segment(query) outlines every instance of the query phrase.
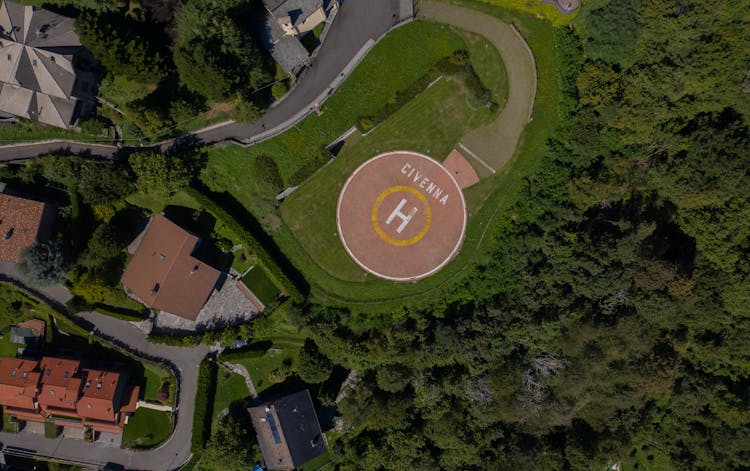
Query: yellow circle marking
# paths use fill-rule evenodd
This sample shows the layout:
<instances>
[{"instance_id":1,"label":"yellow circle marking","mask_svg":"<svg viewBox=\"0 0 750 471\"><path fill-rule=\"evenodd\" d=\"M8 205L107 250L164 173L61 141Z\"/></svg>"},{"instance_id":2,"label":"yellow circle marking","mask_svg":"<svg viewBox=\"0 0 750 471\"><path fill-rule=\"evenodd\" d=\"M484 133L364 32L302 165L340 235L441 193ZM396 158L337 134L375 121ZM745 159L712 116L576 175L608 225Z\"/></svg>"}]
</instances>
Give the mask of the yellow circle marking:
<instances>
[{"instance_id":1,"label":"yellow circle marking","mask_svg":"<svg viewBox=\"0 0 750 471\"><path fill-rule=\"evenodd\" d=\"M372 209L371 218L376 233L386 242L395 246L409 246L419 241L425 236L431 225L431 208L425 196L420 192L414 188L407 186L394 186L387 189L379 195L374 204ZM397 192L406 192L415 195L424 205L426 214L424 226L420 232L414 236L408 239L402 240L395 239L384 232L380 226L378 220L378 214L379 208L384 199L390 195Z\"/></svg>"}]
</instances>

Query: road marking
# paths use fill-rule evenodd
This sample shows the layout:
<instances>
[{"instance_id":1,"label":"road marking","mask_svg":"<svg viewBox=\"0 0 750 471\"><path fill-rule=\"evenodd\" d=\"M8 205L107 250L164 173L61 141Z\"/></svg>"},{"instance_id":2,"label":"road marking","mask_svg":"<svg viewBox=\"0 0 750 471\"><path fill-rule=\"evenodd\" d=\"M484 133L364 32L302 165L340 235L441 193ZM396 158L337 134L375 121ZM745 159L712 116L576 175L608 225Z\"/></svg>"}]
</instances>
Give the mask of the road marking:
<instances>
[{"instance_id":1,"label":"road marking","mask_svg":"<svg viewBox=\"0 0 750 471\"><path fill-rule=\"evenodd\" d=\"M479 162L492 173L496 173L496 170L489 165L477 155L467 148L463 143L459 143L459 147Z\"/></svg>"}]
</instances>

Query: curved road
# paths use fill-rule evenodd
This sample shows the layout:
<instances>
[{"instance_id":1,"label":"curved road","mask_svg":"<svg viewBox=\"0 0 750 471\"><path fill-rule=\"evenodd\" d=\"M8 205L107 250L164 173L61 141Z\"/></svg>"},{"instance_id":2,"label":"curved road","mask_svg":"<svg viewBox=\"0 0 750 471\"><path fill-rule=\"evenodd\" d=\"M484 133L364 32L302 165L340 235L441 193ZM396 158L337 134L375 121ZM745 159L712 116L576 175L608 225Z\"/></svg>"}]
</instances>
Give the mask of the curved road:
<instances>
[{"instance_id":1,"label":"curved road","mask_svg":"<svg viewBox=\"0 0 750 471\"><path fill-rule=\"evenodd\" d=\"M452 25L464 30L480 34L492 43L500 54L506 66L508 81L508 99L501 113L495 121L483 127L471 131L464 136L459 146L474 158L480 160L485 168L494 173L512 159L526 125L530 121L536 94L537 82L535 59L527 43L515 28L494 17L471 9L432 0L425 0L420 3L418 17Z\"/></svg>"},{"instance_id":2,"label":"curved road","mask_svg":"<svg viewBox=\"0 0 750 471\"><path fill-rule=\"evenodd\" d=\"M411 0L345 0L330 28L328 34L311 66L300 77L297 84L283 100L271 108L254 124L228 122L199 130L184 136L205 145L230 140L249 145L279 133L291 127L310 113L316 103L322 103L345 78L372 46L395 25L412 16ZM120 149L116 146L57 140L19 145L0 146L0 162L25 159L52 153L79 153L103 157L114 157ZM173 139L153 145L164 149L172 146ZM121 149L125 151L136 149L132 147Z\"/></svg>"}]
</instances>

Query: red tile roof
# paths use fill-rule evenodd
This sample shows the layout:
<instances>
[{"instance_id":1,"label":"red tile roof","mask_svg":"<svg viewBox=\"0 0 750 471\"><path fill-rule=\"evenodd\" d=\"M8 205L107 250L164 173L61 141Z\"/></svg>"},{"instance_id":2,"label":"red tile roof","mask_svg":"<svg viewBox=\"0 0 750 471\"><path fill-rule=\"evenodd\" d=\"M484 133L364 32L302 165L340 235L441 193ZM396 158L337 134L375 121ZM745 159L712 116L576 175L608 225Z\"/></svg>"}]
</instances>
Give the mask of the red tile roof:
<instances>
[{"instance_id":1,"label":"red tile roof","mask_svg":"<svg viewBox=\"0 0 750 471\"><path fill-rule=\"evenodd\" d=\"M162 214L158 214L151 221L141 242L134 256L130 262L122 278L122 283L148 306L154 309L161 310L192 320L196 319L201 309L214 289L220 275L219 271L195 258L192 254L199 239L173 223Z\"/></svg>"},{"instance_id":2,"label":"red tile roof","mask_svg":"<svg viewBox=\"0 0 750 471\"><path fill-rule=\"evenodd\" d=\"M28 420L46 421L49 414L77 419L79 424L92 426L101 431L121 432L124 425L124 414L136 410L140 387L125 384L126 376L116 372L90 369L81 369L78 361L44 356L41 361L10 358L0 358L0 405L6 407L9 413L18 414ZM34 401L38 401L39 409Z\"/></svg>"},{"instance_id":3,"label":"red tile roof","mask_svg":"<svg viewBox=\"0 0 750 471\"><path fill-rule=\"evenodd\" d=\"M115 404L118 393L118 387L120 379L120 374L116 373L97 370L84 370L85 380L80 399L76 407L78 414L82 417L106 421L114 421L117 410Z\"/></svg>"},{"instance_id":4,"label":"red tile roof","mask_svg":"<svg viewBox=\"0 0 750 471\"><path fill-rule=\"evenodd\" d=\"M78 398L78 393L80 389L81 380L76 376L80 368L80 362L76 360L65 359L53 357L43 357L40 362L39 368L41 372L41 390L37 400L44 409L50 407L68 409L75 409L75 405Z\"/></svg>"},{"instance_id":5,"label":"red tile roof","mask_svg":"<svg viewBox=\"0 0 750 471\"><path fill-rule=\"evenodd\" d=\"M33 371L36 369L38 362L34 360L29 360L13 358L0 358L0 404L28 409L35 409L35 398L40 376L39 372Z\"/></svg>"},{"instance_id":6,"label":"red tile roof","mask_svg":"<svg viewBox=\"0 0 750 471\"><path fill-rule=\"evenodd\" d=\"M0 261L18 263L22 250L31 246L36 242L45 211L45 203L0 193Z\"/></svg>"}]
</instances>

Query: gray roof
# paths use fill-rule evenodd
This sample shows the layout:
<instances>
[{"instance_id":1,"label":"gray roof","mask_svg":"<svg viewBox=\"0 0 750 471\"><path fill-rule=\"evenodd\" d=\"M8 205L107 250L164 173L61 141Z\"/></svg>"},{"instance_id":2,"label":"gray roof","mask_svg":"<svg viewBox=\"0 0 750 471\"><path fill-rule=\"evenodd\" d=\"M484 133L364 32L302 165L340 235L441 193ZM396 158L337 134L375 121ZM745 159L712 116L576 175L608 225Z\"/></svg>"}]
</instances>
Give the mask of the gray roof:
<instances>
[{"instance_id":1,"label":"gray roof","mask_svg":"<svg viewBox=\"0 0 750 471\"><path fill-rule=\"evenodd\" d=\"M76 71L73 64L73 56L83 49L75 33L73 20L37 7L21 5L4 0L0 0L0 81L0 111L39 121L60 127L69 127L74 119L76 108Z\"/></svg>"},{"instance_id":2,"label":"gray roof","mask_svg":"<svg viewBox=\"0 0 750 471\"><path fill-rule=\"evenodd\" d=\"M255 28L260 41L283 70L292 75L296 75L306 64L309 57L309 53L295 36L285 35L278 22L268 11L265 15L257 15L261 19Z\"/></svg>"},{"instance_id":3,"label":"gray roof","mask_svg":"<svg viewBox=\"0 0 750 471\"><path fill-rule=\"evenodd\" d=\"M329 3L322 0L264 0L262 4L277 18L282 18L289 17L292 24L296 25L305 19L318 9Z\"/></svg>"}]
</instances>

